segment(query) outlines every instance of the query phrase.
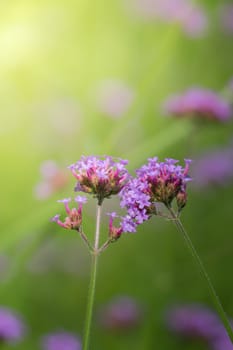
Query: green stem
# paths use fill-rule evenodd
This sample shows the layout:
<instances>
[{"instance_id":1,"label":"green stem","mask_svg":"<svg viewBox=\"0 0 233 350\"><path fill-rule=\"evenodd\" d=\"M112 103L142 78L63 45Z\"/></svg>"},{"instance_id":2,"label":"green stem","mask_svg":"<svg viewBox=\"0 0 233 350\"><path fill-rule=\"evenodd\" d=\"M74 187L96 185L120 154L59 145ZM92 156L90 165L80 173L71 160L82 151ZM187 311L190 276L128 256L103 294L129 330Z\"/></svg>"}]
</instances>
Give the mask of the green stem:
<instances>
[{"instance_id":1,"label":"green stem","mask_svg":"<svg viewBox=\"0 0 233 350\"><path fill-rule=\"evenodd\" d=\"M101 206L99 205L98 204L97 209L96 229L95 236L94 251L92 256L91 269L91 274L89 287L88 298L86 316L85 326L84 331L83 350L89 350L90 332L92 319L94 300L96 284L97 267L98 257L98 246L99 244L100 226Z\"/></svg>"},{"instance_id":2,"label":"green stem","mask_svg":"<svg viewBox=\"0 0 233 350\"><path fill-rule=\"evenodd\" d=\"M206 281L208 286L211 297L219 316L221 319L230 339L233 345L233 332L228 318L224 310L220 300L217 294L208 274L195 248L189 236L180 220L177 216L174 211L171 207L167 207L172 217L177 228L181 233L194 259L200 271L200 272Z\"/></svg>"}]
</instances>

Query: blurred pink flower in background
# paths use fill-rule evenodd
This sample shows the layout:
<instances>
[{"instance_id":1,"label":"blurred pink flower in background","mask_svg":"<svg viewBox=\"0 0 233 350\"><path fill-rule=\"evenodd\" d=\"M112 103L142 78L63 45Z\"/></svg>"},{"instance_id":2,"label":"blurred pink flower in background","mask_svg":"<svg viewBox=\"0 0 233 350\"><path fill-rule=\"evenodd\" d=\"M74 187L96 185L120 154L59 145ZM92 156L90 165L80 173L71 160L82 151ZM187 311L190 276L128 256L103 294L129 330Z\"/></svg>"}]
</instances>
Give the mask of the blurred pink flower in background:
<instances>
[{"instance_id":1,"label":"blurred pink flower in background","mask_svg":"<svg viewBox=\"0 0 233 350\"><path fill-rule=\"evenodd\" d=\"M233 180L233 145L228 148L222 149L207 152L198 159L194 161L192 171L192 175L194 180L193 182L196 187L201 187L201 188L209 186L222 185L222 186L227 185Z\"/></svg>"},{"instance_id":2,"label":"blurred pink flower in background","mask_svg":"<svg viewBox=\"0 0 233 350\"><path fill-rule=\"evenodd\" d=\"M128 330L135 327L139 325L142 320L142 309L140 305L132 298L128 296L123 296L112 299L114 300L103 306L99 313L99 318L101 326L105 329L116 331L121 331Z\"/></svg>"},{"instance_id":3,"label":"blurred pink flower in background","mask_svg":"<svg viewBox=\"0 0 233 350\"><path fill-rule=\"evenodd\" d=\"M160 20L166 23L175 23L179 24L185 33L189 36L193 37L197 37L202 36L206 32L208 25L208 19L206 14L204 10L201 6L196 4L190 0L130 0L129 2L130 8L134 10L138 16L148 20Z\"/></svg>"},{"instance_id":4,"label":"blurred pink flower in background","mask_svg":"<svg viewBox=\"0 0 233 350\"><path fill-rule=\"evenodd\" d=\"M119 118L126 114L131 106L134 100L135 95L134 91L121 80L108 80L101 82L97 89L96 98L97 102L97 106L100 112L104 114L113 118Z\"/></svg>"},{"instance_id":5,"label":"blurred pink flower in background","mask_svg":"<svg viewBox=\"0 0 233 350\"><path fill-rule=\"evenodd\" d=\"M218 317L215 312L203 305L197 304L181 304L171 307L166 313L165 318L167 326L169 330L178 335L184 338L192 340L201 340L208 345L208 349L213 350L233 350L233 346L226 331Z\"/></svg>"},{"instance_id":6,"label":"blurred pink flower in background","mask_svg":"<svg viewBox=\"0 0 233 350\"><path fill-rule=\"evenodd\" d=\"M220 17L221 25L225 32L229 34L233 34L233 4L228 3L230 4L226 4L220 7L219 13Z\"/></svg>"},{"instance_id":7,"label":"blurred pink flower in background","mask_svg":"<svg viewBox=\"0 0 233 350\"><path fill-rule=\"evenodd\" d=\"M45 350L81 350L81 342L79 338L74 334L69 332L59 331L61 332L57 332L49 334L43 337L42 342L42 349Z\"/></svg>"},{"instance_id":8,"label":"blurred pink flower in background","mask_svg":"<svg viewBox=\"0 0 233 350\"><path fill-rule=\"evenodd\" d=\"M164 112L169 115L173 115L179 117L198 117L211 120L215 120L223 122L227 121L232 117L232 112L230 104L226 101L218 94L214 91L205 89L197 88L193 88L186 91L182 94L173 95L166 100L164 104Z\"/></svg>"},{"instance_id":9,"label":"blurred pink flower in background","mask_svg":"<svg viewBox=\"0 0 233 350\"><path fill-rule=\"evenodd\" d=\"M68 170L67 173L64 169L60 169L60 168L56 162L52 160L46 160L41 164L40 169L40 173L42 177L42 180L35 186L34 191L35 198L40 200L44 200L48 198L56 192L60 190L66 186L68 182Z\"/></svg>"}]
</instances>

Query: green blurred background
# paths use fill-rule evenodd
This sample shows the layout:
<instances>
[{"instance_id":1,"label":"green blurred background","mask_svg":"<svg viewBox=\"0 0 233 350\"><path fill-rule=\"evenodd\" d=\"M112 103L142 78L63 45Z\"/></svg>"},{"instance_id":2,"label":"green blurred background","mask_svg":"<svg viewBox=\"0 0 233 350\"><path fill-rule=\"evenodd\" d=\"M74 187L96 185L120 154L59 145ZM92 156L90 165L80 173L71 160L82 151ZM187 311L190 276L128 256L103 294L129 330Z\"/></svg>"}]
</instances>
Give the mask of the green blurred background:
<instances>
[{"instance_id":1,"label":"green blurred background","mask_svg":"<svg viewBox=\"0 0 233 350\"><path fill-rule=\"evenodd\" d=\"M1 273L1 305L12 307L23 315L29 327L28 337L15 349L40 349L39 341L43 334L62 328L82 335L88 287L90 258L80 239L73 232L65 231L49 222L50 217L64 210L55 200L72 195L75 181L68 171L66 186L57 186L51 195L41 200L35 194L35 188L41 180L40 167L45 160L55 160L63 170L82 155L107 154L129 159L129 168L131 172L152 156L182 158L194 158L207 149L227 145L232 137L233 124L207 123L195 133L191 121L166 118L161 111L164 100L171 94L197 85L222 92L233 74L233 53L232 36L225 34L220 25L219 16L219 0L200 1L209 16L209 29L201 38L190 38L175 24L141 20L130 13L123 0L95 1L50 0L37 2L21 1L2 2L0 6L0 95L1 117L0 137L1 153L1 232L0 243L2 259L7 264ZM171 335L163 323L164 312L169 305L178 302L201 302L212 307L205 283L201 278L181 238L171 223L155 218L139 228L138 233L125 235L101 256L98 274L95 309L119 295L130 295L145 308L143 321L136 330L118 334L103 331L94 317L91 347L96 350L123 349L202 349L202 344L185 342ZM228 185L201 192L189 191L189 202L183 213L183 221L206 266L229 315L233 316L232 249L232 204L233 186ZM101 109L100 87L106 82L116 81L130 89L129 108L119 116L113 117ZM84 230L92 237L95 223L95 204L91 199L85 210ZM106 212L117 208L117 200L107 200L104 207ZM107 235L107 222L103 219L102 239Z\"/></svg>"}]
</instances>

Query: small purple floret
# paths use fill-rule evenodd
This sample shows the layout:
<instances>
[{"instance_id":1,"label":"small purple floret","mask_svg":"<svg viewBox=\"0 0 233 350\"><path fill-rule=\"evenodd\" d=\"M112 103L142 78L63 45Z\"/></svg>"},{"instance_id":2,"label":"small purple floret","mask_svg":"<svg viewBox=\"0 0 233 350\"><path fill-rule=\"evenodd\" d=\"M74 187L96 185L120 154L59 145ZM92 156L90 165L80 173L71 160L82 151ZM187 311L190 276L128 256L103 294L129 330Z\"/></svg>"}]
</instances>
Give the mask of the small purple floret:
<instances>
[{"instance_id":1,"label":"small purple floret","mask_svg":"<svg viewBox=\"0 0 233 350\"><path fill-rule=\"evenodd\" d=\"M77 196L76 198L75 196L75 201L80 204L84 204L87 203L87 198L83 196Z\"/></svg>"},{"instance_id":2,"label":"small purple floret","mask_svg":"<svg viewBox=\"0 0 233 350\"><path fill-rule=\"evenodd\" d=\"M57 213L55 216L51 218L51 222L58 222L58 221L60 217L59 213L58 215Z\"/></svg>"},{"instance_id":3,"label":"small purple floret","mask_svg":"<svg viewBox=\"0 0 233 350\"><path fill-rule=\"evenodd\" d=\"M105 214L108 216L111 216L109 217L113 219L119 217L116 212L110 212Z\"/></svg>"},{"instance_id":4,"label":"small purple floret","mask_svg":"<svg viewBox=\"0 0 233 350\"><path fill-rule=\"evenodd\" d=\"M53 333L46 336L42 339L42 349L45 350L81 350L81 343L78 337L74 334L67 332L56 332L58 333Z\"/></svg>"},{"instance_id":5,"label":"small purple floret","mask_svg":"<svg viewBox=\"0 0 233 350\"><path fill-rule=\"evenodd\" d=\"M66 204L70 202L71 200L71 198L64 198L66 199L58 200L57 201L58 203L62 203Z\"/></svg>"}]
</instances>

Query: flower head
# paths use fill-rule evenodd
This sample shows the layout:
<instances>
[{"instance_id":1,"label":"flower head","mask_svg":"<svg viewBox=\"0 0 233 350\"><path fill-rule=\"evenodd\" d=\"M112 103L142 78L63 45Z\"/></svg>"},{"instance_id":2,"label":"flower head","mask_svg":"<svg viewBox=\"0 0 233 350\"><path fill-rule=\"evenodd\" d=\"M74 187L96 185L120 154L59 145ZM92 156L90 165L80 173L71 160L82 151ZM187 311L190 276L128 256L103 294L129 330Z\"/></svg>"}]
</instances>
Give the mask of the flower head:
<instances>
[{"instance_id":1,"label":"flower head","mask_svg":"<svg viewBox=\"0 0 233 350\"><path fill-rule=\"evenodd\" d=\"M185 33L187 35L193 38L201 36L206 33L206 30L208 26L208 18L206 12L203 7L197 4L193 1L181 0L128 0L132 4L138 16L144 19L149 20L159 20L166 23L174 23L179 25Z\"/></svg>"},{"instance_id":2,"label":"flower head","mask_svg":"<svg viewBox=\"0 0 233 350\"><path fill-rule=\"evenodd\" d=\"M76 229L78 232L82 224L82 207L84 202L85 204L87 200L86 197L79 196L75 198L75 200L78 204L78 208L72 208L71 210L68 203L71 201L71 198L66 198L62 200L58 200L58 202L64 203L65 208L67 215L63 223L60 219L60 215L56 214L50 221L55 222L62 227L68 229Z\"/></svg>"},{"instance_id":3,"label":"flower head","mask_svg":"<svg viewBox=\"0 0 233 350\"><path fill-rule=\"evenodd\" d=\"M157 157L148 159L148 164L144 165L136 171L137 177L129 181L120 193L121 203L121 207L127 208L127 214L123 219L121 224L124 232L136 232L136 226L149 219L153 214L157 214L155 203L160 202L164 203L166 206L170 206L173 200L176 199L179 212L185 205L187 200L186 187L186 183L191 180L188 174L189 170L190 160L185 160L185 168L177 164L177 160L167 158L164 162L159 162Z\"/></svg>"},{"instance_id":4,"label":"flower head","mask_svg":"<svg viewBox=\"0 0 233 350\"><path fill-rule=\"evenodd\" d=\"M100 312L100 322L103 328L110 330L121 331L127 330L133 328L138 325L142 317L142 311L140 307L136 301L132 298L125 296L124 296L113 299L111 302L104 306Z\"/></svg>"},{"instance_id":5,"label":"flower head","mask_svg":"<svg viewBox=\"0 0 233 350\"><path fill-rule=\"evenodd\" d=\"M121 190L129 178L129 174L125 167L128 161L120 159L115 160L111 157L107 156L103 158L95 156L83 157L78 162L70 166L70 168L73 174L78 181L75 190L80 191L94 195L98 200L99 205L103 202L104 198L108 198L112 195L118 194Z\"/></svg>"},{"instance_id":6,"label":"flower head","mask_svg":"<svg viewBox=\"0 0 233 350\"><path fill-rule=\"evenodd\" d=\"M232 147L229 148L216 150L205 154L195 161L194 166L192 170L192 174L195 179L195 185L201 188L209 186L214 186L225 185L229 183L229 182L233 180L233 151Z\"/></svg>"},{"instance_id":7,"label":"flower head","mask_svg":"<svg viewBox=\"0 0 233 350\"><path fill-rule=\"evenodd\" d=\"M204 306L200 305L190 304L192 305L182 305L176 306L172 308L167 312L166 317L166 321L168 326L170 330L184 337L191 338L199 338L204 340L208 342L211 341L220 335L221 335L224 329L221 323L216 314Z\"/></svg>"},{"instance_id":8,"label":"flower head","mask_svg":"<svg viewBox=\"0 0 233 350\"><path fill-rule=\"evenodd\" d=\"M52 160L46 160L48 161L44 161L41 165L40 171L41 173L42 179L36 186L34 190L35 197L38 199L42 200L46 199L52 195L59 190L63 188L67 185L68 180L67 175L67 173L60 169L60 168L56 162Z\"/></svg>"},{"instance_id":9,"label":"flower head","mask_svg":"<svg viewBox=\"0 0 233 350\"><path fill-rule=\"evenodd\" d=\"M191 89L180 95L176 95L168 99L165 103L165 113L180 117L187 116L195 116L207 119L214 120L222 121L223 122L228 120L231 116L231 109L229 104L222 98L216 93L210 90L200 89Z\"/></svg>"},{"instance_id":10,"label":"flower head","mask_svg":"<svg viewBox=\"0 0 233 350\"><path fill-rule=\"evenodd\" d=\"M16 343L20 341L23 337L25 334L26 328L24 323L20 317L20 316L15 313L9 309L1 306L0 311L0 342L11 343Z\"/></svg>"},{"instance_id":11,"label":"flower head","mask_svg":"<svg viewBox=\"0 0 233 350\"><path fill-rule=\"evenodd\" d=\"M67 332L62 331L64 332L60 332L52 333L48 335L43 337L42 342L42 349L45 350L81 350L81 343L78 337L74 334Z\"/></svg>"}]
</instances>

